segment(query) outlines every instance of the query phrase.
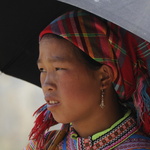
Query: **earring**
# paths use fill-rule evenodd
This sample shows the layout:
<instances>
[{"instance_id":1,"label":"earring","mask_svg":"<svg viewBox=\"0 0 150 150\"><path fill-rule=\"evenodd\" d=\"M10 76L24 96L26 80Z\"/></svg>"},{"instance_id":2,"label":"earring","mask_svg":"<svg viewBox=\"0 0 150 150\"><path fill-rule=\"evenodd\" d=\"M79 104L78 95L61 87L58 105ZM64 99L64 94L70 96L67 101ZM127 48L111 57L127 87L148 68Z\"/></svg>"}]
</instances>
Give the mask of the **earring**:
<instances>
[{"instance_id":1,"label":"earring","mask_svg":"<svg viewBox=\"0 0 150 150\"><path fill-rule=\"evenodd\" d=\"M103 109L105 107L104 100L104 90L102 90L101 93L101 100L100 107Z\"/></svg>"}]
</instances>

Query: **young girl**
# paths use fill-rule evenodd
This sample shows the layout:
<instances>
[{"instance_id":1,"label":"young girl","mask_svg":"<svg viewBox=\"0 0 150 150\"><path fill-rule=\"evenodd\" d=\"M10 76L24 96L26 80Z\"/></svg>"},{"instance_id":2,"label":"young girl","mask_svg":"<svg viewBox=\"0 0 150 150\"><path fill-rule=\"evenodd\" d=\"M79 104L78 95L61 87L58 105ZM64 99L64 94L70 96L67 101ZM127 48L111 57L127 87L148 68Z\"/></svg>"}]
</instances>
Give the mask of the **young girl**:
<instances>
[{"instance_id":1,"label":"young girl","mask_svg":"<svg viewBox=\"0 0 150 150\"><path fill-rule=\"evenodd\" d=\"M116 150L143 149L150 149L150 139L148 136L150 133L150 74L149 68L150 60L150 44L134 35L115 25L94 15L82 10L77 10L66 13L56 19L42 31L40 35L38 67L41 72L40 80L46 102L47 103L36 111L37 117L34 127L31 132L29 145L24 149L29 150L56 150L107 150L112 149ZM50 127L58 123L64 124L60 131L48 131Z\"/></svg>"}]
</instances>

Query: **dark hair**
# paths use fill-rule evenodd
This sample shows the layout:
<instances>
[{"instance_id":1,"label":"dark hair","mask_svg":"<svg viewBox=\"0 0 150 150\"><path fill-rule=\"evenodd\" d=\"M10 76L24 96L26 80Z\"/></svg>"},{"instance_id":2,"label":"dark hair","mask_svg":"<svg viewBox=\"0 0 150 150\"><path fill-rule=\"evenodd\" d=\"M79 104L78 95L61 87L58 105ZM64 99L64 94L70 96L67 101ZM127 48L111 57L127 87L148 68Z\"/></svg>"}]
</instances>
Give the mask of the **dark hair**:
<instances>
[{"instance_id":1,"label":"dark hair","mask_svg":"<svg viewBox=\"0 0 150 150\"><path fill-rule=\"evenodd\" d=\"M103 65L93 59L84 52L77 47L71 43L73 47L74 51L76 55L79 59L79 60L84 61L82 62L86 64L85 65L89 68L93 70L97 70ZM53 34L49 33L47 34L45 34L40 40L43 38L50 38L65 39L63 37Z\"/></svg>"}]
</instances>

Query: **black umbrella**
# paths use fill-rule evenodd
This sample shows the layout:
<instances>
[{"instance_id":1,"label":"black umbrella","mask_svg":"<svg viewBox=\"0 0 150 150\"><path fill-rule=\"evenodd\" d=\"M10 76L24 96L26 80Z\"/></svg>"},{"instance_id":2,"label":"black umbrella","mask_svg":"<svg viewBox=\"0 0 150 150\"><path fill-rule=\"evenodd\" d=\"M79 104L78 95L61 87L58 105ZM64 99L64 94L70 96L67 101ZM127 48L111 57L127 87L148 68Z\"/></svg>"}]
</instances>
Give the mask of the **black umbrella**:
<instances>
[{"instance_id":1,"label":"black umbrella","mask_svg":"<svg viewBox=\"0 0 150 150\"><path fill-rule=\"evenodd\" d=\"M0 62L0 71L12 76L25 80L36 85L40 86L39 79L39 72L36 65L36 61L38 56L38 36L40 32L48 23L61 14L73 8L72 6L59 2L55 0L43 0L45 1L37 0L31 0L33 1L25 0L18 0L14 1L8 0L10 1L3 1L0 6Z\"/></svg>"},{"instance_id":2,"label":"black umbrella","mask_svg":"<svg viewBox=\"0 0 150 150\"><path fill-rule=\"evenodd\" d=\"M38 36L41 30L56 17L65 12L77 8L74 6L87 10L91 12L115 23L134 33L147 40L150 41L150 30L149 32L150 24L150 20L149 16L150 12L150 1L144 0L119 0L121 1L115 0L62 0L58 1L54 0L43 0L45 1L37 0L33 0L31 1L27 0L23 0L9 1L11 0L1 2L0 9L0 31L0 71L4 73L27 81L36 85L40 86L39 79L39 72L36 65L36 61L38 56Z\"/></svg>"}]
</instances>

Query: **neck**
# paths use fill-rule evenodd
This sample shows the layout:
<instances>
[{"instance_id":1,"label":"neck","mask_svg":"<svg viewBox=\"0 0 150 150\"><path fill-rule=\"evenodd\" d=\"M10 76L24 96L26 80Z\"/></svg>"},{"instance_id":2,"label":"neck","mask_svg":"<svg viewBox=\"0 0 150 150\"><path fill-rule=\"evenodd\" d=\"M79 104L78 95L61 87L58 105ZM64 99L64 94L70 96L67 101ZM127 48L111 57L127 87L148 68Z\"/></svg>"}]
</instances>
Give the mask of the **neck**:
<instances>
[{"instance_id":1,"label":"neck","mask_svg":"<svg viewBox=\"0 0 150 150\"><path fill-rule=\"evenodd\" d=\"M118 104L117 99L117 98L114 100L110 100L110 98L108 102L107 97L105 97L105 106L102 110L99 105L95 110L93 114L91 112L90 117L88 114L88 117L84 119L82 119L82 121L73 122L72 124L75 130L78 132L79 136L86 138L87 137L92 135L96 133L104 130L110 127L123 116L122 109L121 111L121 106Z\"/></svg>"}]
</instances>

